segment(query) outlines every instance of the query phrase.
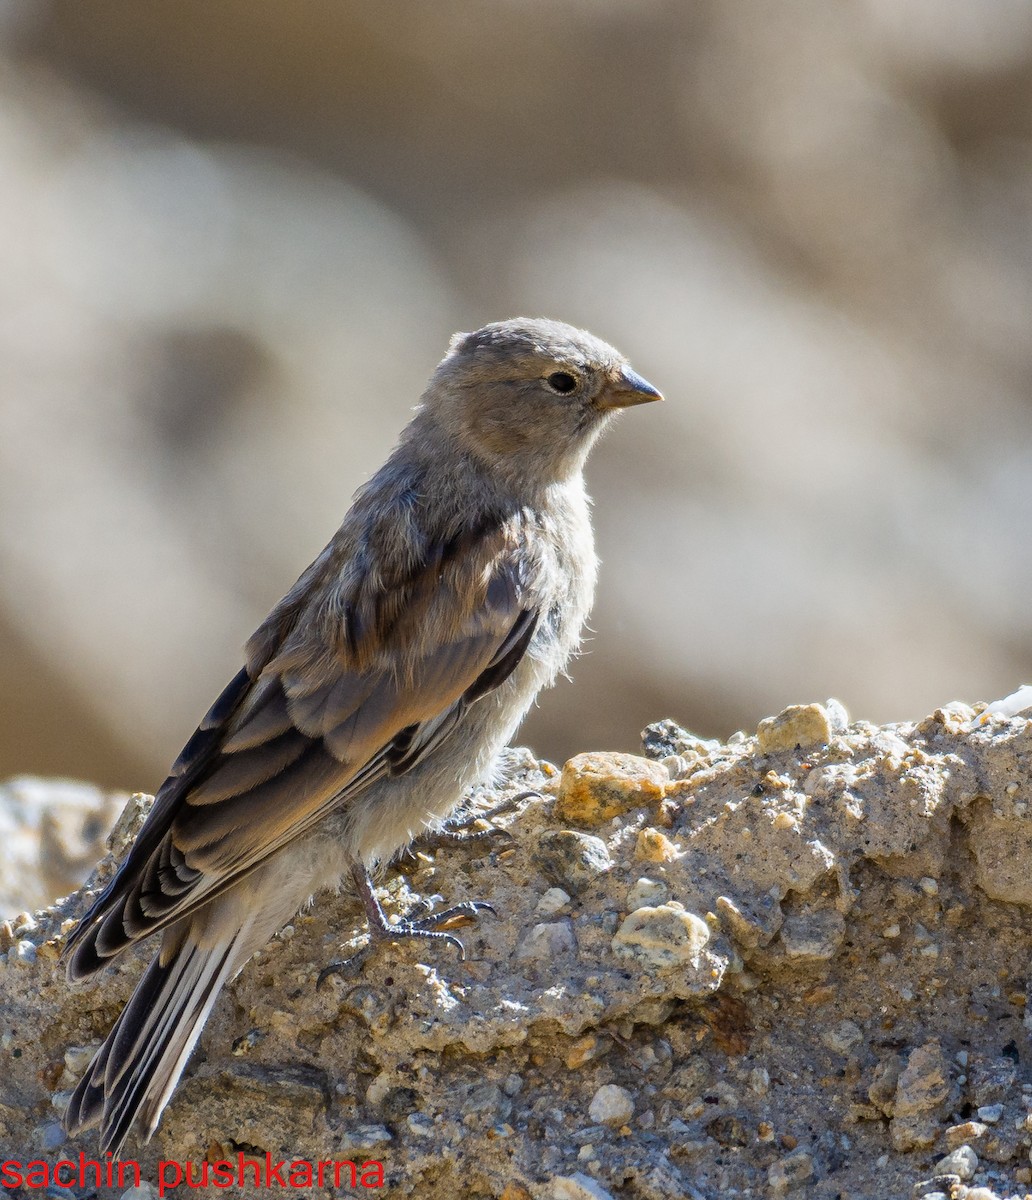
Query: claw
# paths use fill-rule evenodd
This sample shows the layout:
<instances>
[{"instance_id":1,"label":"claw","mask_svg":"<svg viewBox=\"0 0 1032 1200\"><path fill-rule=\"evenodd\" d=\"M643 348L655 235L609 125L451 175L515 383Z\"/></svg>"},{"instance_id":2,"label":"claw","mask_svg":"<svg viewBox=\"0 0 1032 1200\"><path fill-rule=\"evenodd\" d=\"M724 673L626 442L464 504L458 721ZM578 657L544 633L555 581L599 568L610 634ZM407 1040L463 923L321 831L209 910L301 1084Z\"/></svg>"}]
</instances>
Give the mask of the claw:
<instances>
[{"instance_id":1,"label":"claw","mask_svg":"<svg viewBox=\"0 0 1032 1200\"><path fill-rule=\"evenodd\" d=\"M542 794L535 790L528 790L507 798L493 807L484 811L475 811L458 820L449 822L439 829L428 832L416 840L415 845L421 844L431 849L434 845L460 843L485 840L489 838L500 837L510 840L514 840L511 834L506 830L491 827L483 830L470 830L470 826L477 821L489 822L496 817L514 808L525 800L532 798L543 799Z\"/></svg>"},{"instance_id":2,"label":"claw","mask_svg":"<svg viewBox=\"0 0 1032 1200\"><path fill-rule=\"evenodd\" d=\"M413 920L407 916L393 925L388 921L378 900L368 873L364 867L357 865L351 869L357 889L365 907L368 919L369 943L349 959L331 962L320 971L316 984L317 991L329 976L335 974L356 974L378 943L413 938L446 943L455 947L460 961L464 961L466 956L464 944L459 938L438 928L442 924L458 919L473 919L485 911L497 916L497 912L489 903L481 901L462 902L436 913ZM425 907L424 901L416 907Z\"/></svg>"}]
</instances>

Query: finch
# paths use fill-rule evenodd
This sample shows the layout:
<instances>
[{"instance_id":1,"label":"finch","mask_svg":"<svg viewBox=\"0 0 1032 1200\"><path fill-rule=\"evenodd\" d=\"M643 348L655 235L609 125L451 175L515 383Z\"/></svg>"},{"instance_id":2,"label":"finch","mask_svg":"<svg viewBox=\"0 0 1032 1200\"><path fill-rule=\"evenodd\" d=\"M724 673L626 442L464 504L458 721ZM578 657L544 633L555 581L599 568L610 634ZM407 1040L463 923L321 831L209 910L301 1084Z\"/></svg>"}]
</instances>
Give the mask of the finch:
<instances>
[{"instance_id":1,"label":"finch","mask_svg":"<svg viewBox=\"0 0 1032 1200\"><path fill-rule=\"evenodd\" d=\"M662 398L614 348L586 332L551 320L518 318L455 335L389 459L357 494L339 530L245 645L245 665L214 703L172 767L121 867L70 936L65 952L71 982L96 974L127 947L160 931L161 947L73 1093L65 1120L71 1134L100 1124L100 1146L117 1157L135 1122L152 1135L222 986L319 890L349 877L365 904L371 937L434 937L433 920L388 925L368 875L454 811L467 787L491 776L492 764L542 687L552 683L577 647L592 600L597 567L582 469L590 449L618 410Z\"/></svg>"}]
</instances>

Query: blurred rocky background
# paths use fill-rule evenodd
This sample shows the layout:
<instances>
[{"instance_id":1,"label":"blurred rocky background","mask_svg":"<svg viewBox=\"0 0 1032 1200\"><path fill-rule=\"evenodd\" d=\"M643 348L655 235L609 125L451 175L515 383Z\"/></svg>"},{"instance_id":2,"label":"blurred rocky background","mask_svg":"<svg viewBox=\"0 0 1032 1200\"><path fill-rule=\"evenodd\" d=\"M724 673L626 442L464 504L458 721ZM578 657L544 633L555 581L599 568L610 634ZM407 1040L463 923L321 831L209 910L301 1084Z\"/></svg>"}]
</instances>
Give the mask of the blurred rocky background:
<instances>
[{"instance_id":1,"label":"blurred rocky background","mask_svg":"<svg viewBox=\"0 0 1032 1200\"><path fill-rule=\"evenodd\" d=\"M603 571L590 652L533 716L520 739L554 760L588 749L632 749L645 722L670 714L701 734L726 734L790 703L838 696L855 715L879 722L916 716L951 698L995 698L1032 674L1032 482L1032 6L1024 0L797 0L745 5L722 0L531 0L353 3L346 0L0 0L0 773L67 774L110 786L151 789L239 660L244 639L338 525L352 491L382 459L453 330L524 312L583 324L622 348L669 402L622 421L590 466Z\"/></svg>"}]
</instances>

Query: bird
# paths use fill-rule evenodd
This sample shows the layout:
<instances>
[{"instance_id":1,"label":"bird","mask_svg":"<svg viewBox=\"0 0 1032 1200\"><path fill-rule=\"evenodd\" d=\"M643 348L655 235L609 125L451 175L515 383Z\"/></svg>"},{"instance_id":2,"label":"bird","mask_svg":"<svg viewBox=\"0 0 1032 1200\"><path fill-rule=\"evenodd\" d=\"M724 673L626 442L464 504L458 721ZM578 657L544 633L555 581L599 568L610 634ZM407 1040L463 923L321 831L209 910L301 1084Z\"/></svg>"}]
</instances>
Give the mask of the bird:
<instances>
[{"instance_id":1,"label":"bird","mask_svg":"<svg viewBox=\"0 0 1032 1200\"><path fill-rule=\"evenodd\" d=\"M71 1095L64 1122L71 1135L100 1125L100 1148L117 1158L134 1127L153 1135L222 986L319 891L350 879L364 905L371 939L446 938L434 926L457 912L472 914L487 906L470 901L423 920L390 925L376 897L372 874L423 834L446 823L470 785L493 778L494 764L541 688L554 682L578 647L593 598L597 568L583 469L592 446L619 410L664 398L616 349L588 332L545 318L514 318L455 335L391 454L356 494L339 530L245 644L244 666L217 698L172 766L122 864L70 935L63 951L71 983L97 974L128 947L160 932L161 946Z\"/></svg>"}]
</instances>

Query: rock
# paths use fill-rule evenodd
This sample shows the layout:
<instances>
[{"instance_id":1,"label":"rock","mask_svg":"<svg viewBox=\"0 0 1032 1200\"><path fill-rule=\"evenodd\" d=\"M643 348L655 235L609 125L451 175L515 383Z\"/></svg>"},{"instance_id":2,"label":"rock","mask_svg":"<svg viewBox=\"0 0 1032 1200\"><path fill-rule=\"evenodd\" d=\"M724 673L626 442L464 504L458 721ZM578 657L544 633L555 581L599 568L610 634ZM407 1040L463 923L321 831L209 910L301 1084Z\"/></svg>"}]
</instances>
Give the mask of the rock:
<instances>
[{"instance_id":1,"label":"rock","mask_svg":"<svg viewBox=\"0 0 1032 1200\"><path fill-rule=\"evenodd\" d=\"M1026 909L990 900L962 868L973 814L984 809L1013 818L1023 792L1007 791L1032 759L1032 724L1020 720L970 725L949 718L881 729L858 722L802 754L769 759L745 736L711 751L680 746L692 769L663 798L662 820L638 807L588 832L560 827L548 804L523 805L505 846L459 842L385 872L380 893L392 919L431 895L438 906L475 896L497 911L461 931L468 953L461 963L447 948L406 943L378 947L350 977L313 985L326 958L361 940L364 917L349 893L322 895L228 985L152 1142L126 1146L152 1182L157 1161L196 1160L200 1147L283 1146L304 1159L346 1158L389 1163L392 1188L428 1200L474 1195L546 1200L556 1186L668 1200L836 1192L860 1200L906 1195L916 1178L931 1193L963 1195L959 1160L929 1171L930 1151L972 1150L1001 1195L1020 1195L1027 1163L1032 1076L1017 1055L1027 1038L1024 964L1032 959ZM95 1152L95 1134L64 1141L58 1115L152 950L132 947L106 972L69 989L58 955L88 896L80 892L52 908L0 921L0 980L5 1020L0 1032L0 1142L46 1158ZM134 797L111 842L123 850L150 804ZM513 793L545 773L524 756ZM115 868L109 856L95 878L101 886ZM504 798L483 792L484 807Z\"/></svg>"},{"instance_id":2,"label":"rock","mask_svg":"<svg viewBox=\"0 0 1032 1200\"><path fill-rule=\"evenodd\" d=\"M952 1150L962 1145L983 1139L987 1131L987 1125L974 1121L968 1121L960 1124L948 1127L945 1132L944 1137L947 1147Z\"/></svg>"},{"instance_id":3,"label":"rock","mask_svg":"<svg viewBox=\"0 0 1032 1200\"><path fill-rule=\"evenodd\" d=\"M588 1034L575 1042L570 1048L565 1057L565 1064L568 1070L574 1070L598 1057L604 1045L603 1041L595 1034Z\"/></svg>"},{"instance_id":4,"label":"rock","mask_svg":"<svg viewBox=\"0 0 1032 1200\"><path fill-rule=\"evenodd\" d=\"M1028 906L1032 905L1032 873L1027 869L1032 857L1032 823L1024 816L1007 816L985 805L978 805L969 820L969 840L975 863L975 879L979 886L993 899Z\"/></svg>"},{"instance_id":5,"label":"rock","mask_svg":"<svg viewBox=\"0 0 1032 1200\"><path fill-rule=\"evenodd\" d=\"M669 889L667 884L662 881L653 880L643 876L637 880L628 891L626 905L629 912L642 907L659 905L665 903L669 898Z\"/></svg>"},{"instance_id":6,"label":"rock","mask_svg":"<svg viewBox=\"0 0 1032 1200\"><path fill-rule=\"evenodd\" d=\"M498 1200L533 1200L532 1196L529 1190L521 1184L509 1181L505 1186Z\"/></svg>"},{"instance_id":7,"label":"rock","mask_svg":"<svg viewBox=\"0 0 1032 1200\"><path fill-rule=\"evenodd\" d=\"M827 710L819 704L789 706L776 716L760 722L757 732L758 746L761 753L769 755L785 751L826 745L832 737L832 727Z\"/></svg>"},{"instance_id":8,"label":"rock","mask_svg":"<svg viewBox=\"0 0 1032 1200\"><path fill-rule=\"evenodd\" d=\"M662 831L652 828L643 828L637 835L635 846L635 857L646 862L661 863L673 862L678 858L680 853L677 847Z\"/></svg>"},{"instance_id":9,"label":"rock","mask_svg":"<svg viewBox=\"0 0 1032 1200\"><path fill-rule=\"evenodd\" d=\"M625 1088L613 1084L608 1084L598 1088L589 1105L588 1114L592 1121L599 1124L614 1126L622 1126L629 1123L634 1113L634 1098Z\"/></svg>"},{"instance_id":10,"label":"rock","mask_svg":"<svg viewBox=\"0 0 1032 1200\"><path fill-rule=\"evenodd\" d=\"M768 1168L768 1179L771 1189L776 1193L782 1193L795 1188L811 1179L814 1174L814 1165L812 1157L808 1152L800 1150L775 1162Z\"/></svg>"},{"instance_id":11,"label":"rock","mask_svg":"<svg viewBox=\"0 0 1032 1200\"><path fill-rule=\"evenodd\" d=\"M893 1145L898 1151L931 1145L938 1135L939 1119L950 1097L949 1066L939 1042L933 1041L915 1049L911 1054L897 1084L890 1130Z\"/></svg>"},{"instance_id":12,"label":"rock","mask_svg":"<svg viewBox=\"0 0 1032 1200\"><path fill-rule=\"evenodd\" d=\"M547 890L541 897L536 905L535 912L541 916L552 916L562 912L569 907L571 896L561 888L554 887Z\"/></svg>"},{"instance_id":13,"label":"rock","mask_svg":"<svg viewBox=\"0 0 1032 1200\"><path fill-rule=\"evenodd\" d=\"M911 1195L917 1200L952 1200L956 1195L956 1189L962 1185L958 1176L943 1175L920 1181L912 1186Z\"/></svg>"},{"instance_id":14,"label":"rock","mask_svg":"<svg viewBox=\"0 0 1032 1200\"><path fill-rule=\"evenodd\" d=\"M6 955L6 960L11 966L28 967L35 963L38 955L37 946L29 939L20 939L9 949Z\"/></svg>"},{"instance_id":15,"label":"rock","mask_svg":"<svg viewBox=\"0 0 1032 1200\"><path fill-rule=\"evenodd\" d=\"M848 1020L842 1020L821 1033L821 1040L825 1046L837 1053L847 1054L863 1043L864 1039L864 1032L855 1022Z\"/></svg>"},{"instance_id":16,"label":"rock","mask_svg":"<svg viewBox=\"0 0 1032 1200\"><path fill-rule=\"evenodd\" d=\"M110 793L89 784L66 780L47 780L24 776L0 784L0 841L5 849L0 864L0 915L8 915L26 908L39 909L79 887L104 853L106 836L128 800L124 793Z\"/></svg>"},{"instance_id":17,"label":"rock","mask_svg":"<svg viewBox=\"0 0 1032 1200\"><path fill-rule=\"evenodd\" d=\"M668 769L660 763L636 755L611 753L584 753L571 758L563 767L555 810L558 819L585 826L598 826L637 807L655 806L661 801L670 778Z\"/></svg>"},{"instance_id":18,"label":"rock","mask_svg":"<svg viewBox=\"0 0 1032 1200\"><path fill-rule=\"evenodd\" d=\"M664 720L650 725L640 733L644 752L647 757L660 760L672 756L709 756L719 748L719 741L700 738L685 730L672 720Z\"/></svg>"},{"instance_id":19,"label":"rock","mask_svg":"<svg viewBox=\"0 0 1032 1200\"><path fill-rule=\"evenodd\" d=\"M840 947L845 935L845 921L842 915L832 909L817 912L797 914L786 918L781 929L781 939L786 955L792 958L819 960L831 959Z\"/></svg>"},{"instance_id":20,"label":"rock","mask_svg":"<svg viewBox=\"0 0 1032 1200\"><path fill-rule=\"evenodd\" d=\"M556 1177L551 1180L549 1196L551 1200L613 1200L612 1194L595 1181L579 1172L571 1176Z\"/></svg>"},{"instance_id":21,"label":"rock","mask_svg":"<svg viewBox=\"0 0 1032 1200\"><path fill-rule=\"evenodd\" d=\"M936 1165L937 1174L945 1174L956 1175L963 1181L971 1180L978 1168L978 1159L973 1149L968 1145L961 1145L942 1158Z\"/></svg>"},{"instance_id":22,"label":"rock","mask_svg":"<svg viewBox=\"0 0 1032 1200\"><path fill-rule=\"evenodd\" d=\"M1017 1065L1011 1058L1003 1056L988 1058L976 1056L970 1059L968 1066L968 1084L971 1101L977 1108L1001 1104L1010 1098L1016 1086L1017 1076Z\"/></svg>"},{"instance_id":23,"label":"rock","mask_svg":"<svg viewBox=\"0 0 1032 1200\"><path fill-rule=\"evenodd\" d=\"M535 925L520 944L517 951L517 958L524 960L553 960L567 953L576 951L576 939L569 920Z\"/></svg>"},{"instance_id":24,"label":"rock","mask_svg":"<svg viewBox=\"0 0 1032 1200\"><path fill-rule=\"evenodd\" d=\"M619 956L635 960L652 969L663 970L688 965L696 966L701 953L710 939L710 932L705 922L675 903L671 902L657 907L641 907L627 916L612 940L612 950Z\"/></svg>"},{"instance_id":25,"label":"rock","mask_svg":"<svg viewBox=\"0 0 1032 1200\"><path fill-rule=\"evenodd\" d=\"M543 833L538 842L537 861L548 878L571 895L577 896L612 868L612 861L607 845L601 838L569 830L557 830Z\"/></svg>"}]
</instances>

